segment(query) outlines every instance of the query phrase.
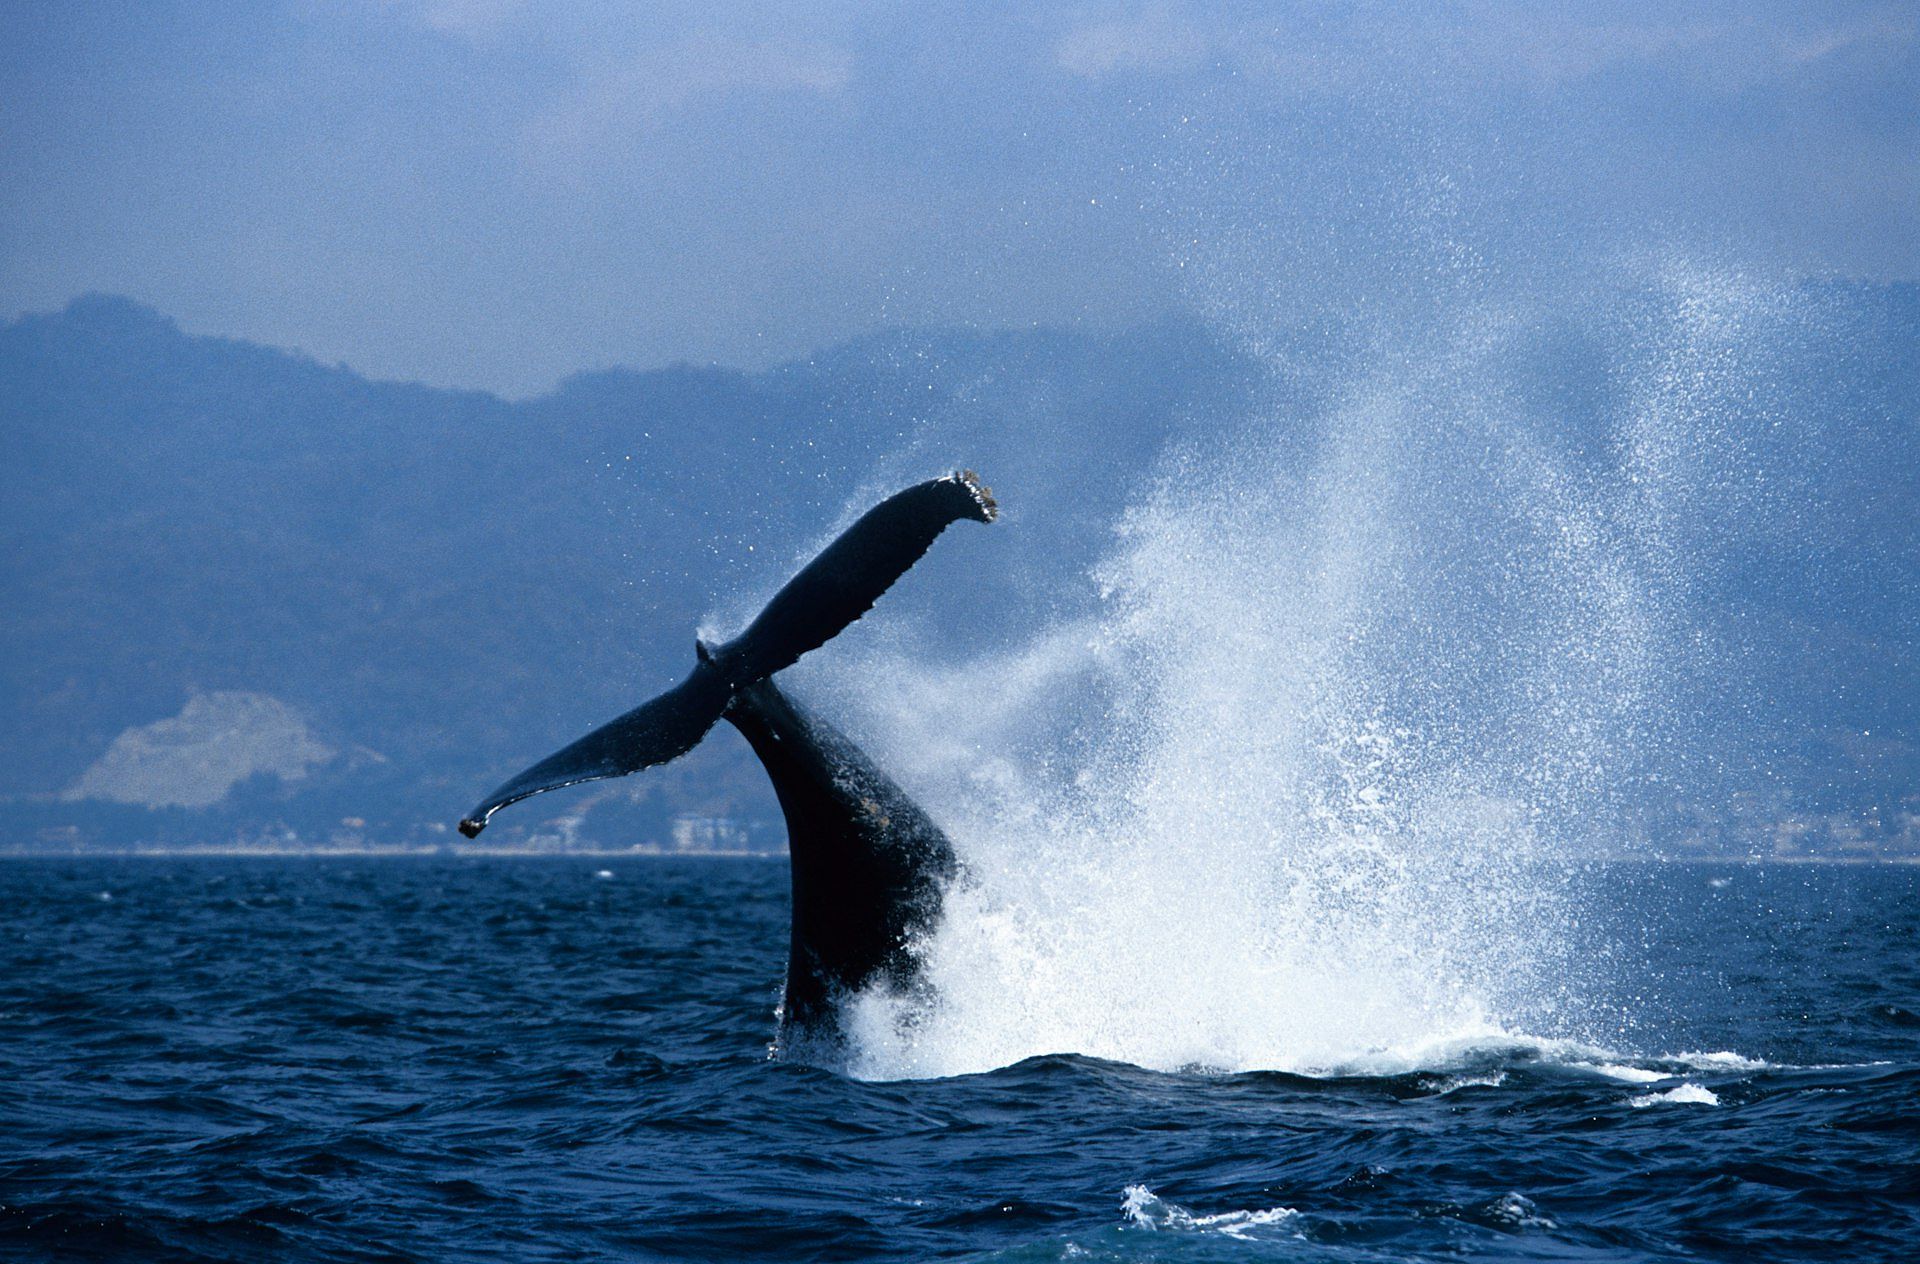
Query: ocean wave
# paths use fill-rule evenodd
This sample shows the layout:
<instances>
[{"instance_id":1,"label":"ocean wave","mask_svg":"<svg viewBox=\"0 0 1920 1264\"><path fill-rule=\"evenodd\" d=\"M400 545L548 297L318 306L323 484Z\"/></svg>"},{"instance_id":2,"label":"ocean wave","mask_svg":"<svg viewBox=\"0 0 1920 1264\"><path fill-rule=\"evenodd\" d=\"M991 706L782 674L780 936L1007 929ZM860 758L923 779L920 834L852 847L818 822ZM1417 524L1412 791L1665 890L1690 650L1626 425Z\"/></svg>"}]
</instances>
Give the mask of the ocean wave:
<instances>
[{"instance_id":1,"label":"ocean wave","mask_svg":"<svg viewBox=\"0 0 1920 1264\"><path fill-rule=\"evenodd\" d=\"M1629 1099L1629 1105L1639 1109L1664 1104L1680 1104L1718 1106L1721 1100L1713 1091L1695 1083L1688 1082L1664 1091L1639 1095Z\"/></svg>"},{"instance_id":2,"label":"ocean wave","mask_svg":"<svg viewBox=\"0 0 1920 1264\"><path fill-rule=\"evenodd\" d=\"M1291 1208L1281 1207L1253 1210L1234 1210L1210 1214L1197 1214L1185 1207L1162 1198L1144 1184L1134 1184L1123 1190L1121 1212L1129 1225L1152 1231L1211 1233L1242 1241L1258 1240L1264 1232L1298 1217L1299 1213Z\"/></svg>"}]
</instances>

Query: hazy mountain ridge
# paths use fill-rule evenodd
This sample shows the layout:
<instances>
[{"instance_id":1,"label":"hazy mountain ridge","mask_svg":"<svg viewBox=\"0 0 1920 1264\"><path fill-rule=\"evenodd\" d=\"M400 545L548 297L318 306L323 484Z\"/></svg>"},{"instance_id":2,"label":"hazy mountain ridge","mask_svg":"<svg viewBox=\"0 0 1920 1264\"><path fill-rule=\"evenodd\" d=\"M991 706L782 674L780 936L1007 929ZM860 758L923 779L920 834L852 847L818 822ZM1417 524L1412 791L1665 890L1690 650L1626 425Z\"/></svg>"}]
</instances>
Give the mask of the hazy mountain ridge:
<instances>
[{"instance_id":1,"label":"hazy mountain ridge","mask_svg":"<svg viewBox=\"0 0 1920 1264\"><path fill-rule=\"evenodd\" d=\"M317 839L346 818L367 821L367 835L426 839L506 773L679 677L700 617L738 592L776 584L860 490L975 461L1035 520L1025 559L993 582L1034 586L1033 559L1086 556L1097 547L1125 488L1102 471L1150 462L1173 413L1232 389L1232 360L1191 330L1161 329L1109 340L1053 335L886 334L765 374L685 367L583 373L529 402L364 380L346 369L242 342L184 335L161 315L123 299L91 296L0 329L9 567L0 748L14 828L106 842L246 833L275 822ZM298 782L255 776L206 812L72 801L114 742L221 694L260 695L312 727L314 742L364 757L323 762ZM658 835L678 812L778 815L744 753L718 741L682 766L624 784L613 798L650 800L614 831ZM1114 443L1074 467L1022 455L1024 428L1063 408L1114 417ZM959 606L968 588L952 582L964 544L941 549L891 607ZM1042 519L1019 494L1060 476L1085 485ZM502 840L569 809L564 795L502 823Z\"/></svg>"},{"instance_id":2,"label":"hazy mountain ridge","mask_svg":"<svg viewBox=\"0 0 1920 1264\"><path fill-rule=\"evenodd\" d=\"M697 623L744 614L863 499L953 465L976 464L1002 494L1008 521L992 535L955 531L886 602L885 618L945 656L979 651L1092 598L1085 575L1170 444L1215 443L1253 410L1285 417L1315 406L1316 378L1234 353L1198 327L1166 326L1117 335L911 331L876 334L762 374L691 366L582 373L530 401L372 381L292 352L182 333L162 315L124 299L90 296L0 328L0 520L8 561L0 626L0 847L271 840L433 843L484 788L681 675ZM1803 718L1767 776L1761 817L1870 804L1888 819L1920 785L1920 670L1913 653L1920 580L1920 460L1913 409L1920 288L1833 286L1828 293L1841 327L1820 356L1781 368L1808 375L1802 395L1827 411L1832 456L1788 490L1850 506L1821 539L1701 541L1697 600L1781 629L1743 659L1741 689L1765 687ZM668 840L676 818L776 819L771 797L741 745L727 738L648 776L553 796L503 816L488 842L547 833L607 844ZM1542 331L1520 393L1574 465L1608 461L1623 387L1607 367L1625 355L1575 321ZM209 716L233 713L274 739L254 754L208 749L189 796L138 798L155 749L190 759ZM1303 329L1294 365L1320 363L1331 334ZM1724 681L1700 679L1702 706L1723 706Z\"/></svg>"}]
</instances>

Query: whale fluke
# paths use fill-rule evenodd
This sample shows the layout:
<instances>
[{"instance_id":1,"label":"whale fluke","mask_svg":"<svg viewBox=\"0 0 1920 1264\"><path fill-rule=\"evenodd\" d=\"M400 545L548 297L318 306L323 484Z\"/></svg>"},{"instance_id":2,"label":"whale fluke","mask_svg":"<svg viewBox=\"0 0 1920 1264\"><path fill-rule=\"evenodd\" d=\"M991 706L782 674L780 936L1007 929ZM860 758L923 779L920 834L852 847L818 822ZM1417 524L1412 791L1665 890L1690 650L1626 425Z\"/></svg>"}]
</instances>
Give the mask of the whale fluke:
<instances>
[{"instance_id":1,"label":"whale fluke","mask_svg":"<svg viewBox=\"0 0 1920 1264\"><path fill-rule=\"evenodd\" d=\"M713 658L736 688L744 688L793 664L803 655L825 643L866 612L924 554L945 527L964 518L990 524L997 517L997 506L990 492L971 471L962 471L900 492L870 509L785 585L739 637L714 651Z\"/></svg>"},{"instance_id":2,"label":"whale fluke","mask_svg":"<svg viewBox=\"0 0 1920 1264\"><path fill-rule=\"evenodd\" d=\"M703 664L678 685L535 764L494 791L459 823L460 832L470 838L477 836L495 811L532 795L588 781L621 776L677 758L694 748L718 720L733 692L724 679Z\"/></svg>"},{"instance_id":3,"label":"whale fluke","mask_svg":"<svg viewBox=\"0 0 1920 1264\"><path fill-rule=\"evenodd\" d=\"M998 512L991 494L969 470L908 487L871 508L782 587L740 636L716 648L700 647L695 669L678 685L530 767L491 793L458 824L462 835L476 837L496 810L532 795L588 781L626 775L676 758L694 748L719 719L734 696L816 649L863 615L927 550L948 524L964 519L990 523Z\"/></svg>"}]
</instances>

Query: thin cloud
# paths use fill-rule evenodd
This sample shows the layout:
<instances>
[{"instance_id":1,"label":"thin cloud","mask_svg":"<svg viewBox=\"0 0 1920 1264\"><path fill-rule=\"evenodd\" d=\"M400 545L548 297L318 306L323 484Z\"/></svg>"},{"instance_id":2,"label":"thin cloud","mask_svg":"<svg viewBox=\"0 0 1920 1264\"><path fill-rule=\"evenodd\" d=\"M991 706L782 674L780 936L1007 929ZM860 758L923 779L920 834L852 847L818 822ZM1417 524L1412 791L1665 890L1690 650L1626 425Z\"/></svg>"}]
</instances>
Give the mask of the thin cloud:
<instances>
[{"instance_id":1,"label":"thin cloud","mask_svg":"<svg viewBox=\"0 0 1920 1264\"><path fill-rule=\"evenodd\" d=\"M526 0L385 0L385 7L397 11L406 19L426 29L472 42L483 42L497 37L515 19L528 10Z\"/></svg>"},{"instance_id":2,"label":"thin cloud","mask_svg":"<svg viewBox=\"0 0 1920 1264\"><path fill-rule=\"evenodd\" d=\"M1781 51L1788 60L1798 63L1809 63L1826 59L1840 53L1865 49L1897 49L1912 44L1920 31L1913 19L1882 15L1867 20L1826 29L1797 39L1789 37L1780 41Z\"/></svg>"},{"instance_id":3,"label":"thin cloud","mask_svg":"<svg viewBox=\"0 0 1920 1264\"><path fill-rule=\"evenodd\" d=\"M1710 91L1733 91L1788 76L1827 59L1904 50L1920 33L1911 17L1885 11L1822 26L1769 21L1733 10L1708 8L1687 21L1668 20L1655 11L1626 7L1605 18L1541 13L1534 8L1497 5L1439 12L1362 7L1341 24L1276 19L1191 21L1161 7L1124 19L1085 22L1069 28L1053 47L1056 68L1079 78L1098 79L1125 74L1179 76L1218 62L1250 77L1252 82L1295 90L1343 92L1377 81L1383 74L1440 73L1439 83L1458 78L1478 84L1523 84L1541 92L1570 88L1617 71L1644 67Z\"/></svg>"},{"instance_id":4,"label":"thin cloud","mask_svg":"<svg viewBox=\"0 0 1920 1264\"><path fill-rule=\"evenodd\" d=\"M844 90L852 78L848 54L826 42L775 37L752 42L712 33L702 33L639 60L608 87L628 108L654 116L700 101L738 95L793 92L830 96Z\"/></svg>"},{"instance_id":5,"label":"thin cloud","mask_svg":"<svg viewBox=\"0 0 1920 1264\"><path fill-rule=\"evenodd\" d=\"M1056 45L1056 64L1071 75L1092 79L1125 72L1177 72L1195 69L1203 63L1208 51L1208 39L1197 28L1158 9L1134 19L1088 23L1069 30Z\"/></svg>"},{"instance_id":6,"label":"thin cloud","mask_svg":"<svg viewBox=\"0 0 1920 1264\"><path fill-rule=\"evenodd\" d=\"M780 95L831 98L845 91L852 80L852 59L845 50L824 41L780 37L748 39L708 31L583 72L575 90L558 106L530 124L527 137L531 154L575 157L595 146L657 129L674 115L731 98Z\"/></svg>"}]
</instances>

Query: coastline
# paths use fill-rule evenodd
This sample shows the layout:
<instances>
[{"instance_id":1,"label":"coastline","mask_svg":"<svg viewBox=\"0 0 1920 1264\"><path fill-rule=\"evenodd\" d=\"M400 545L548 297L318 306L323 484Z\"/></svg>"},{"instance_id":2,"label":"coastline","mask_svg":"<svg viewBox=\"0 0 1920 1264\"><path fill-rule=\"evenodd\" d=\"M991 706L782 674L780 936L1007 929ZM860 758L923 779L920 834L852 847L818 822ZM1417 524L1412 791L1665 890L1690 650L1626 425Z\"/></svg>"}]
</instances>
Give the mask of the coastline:
<instances>
[{"instance_id":1,"label":"coastline","mask_svg":"<svg viewBox=\"0 0 1920 1264\"><path fill-rule=\"evenodd\" d=\"M0 848L0 862L34 860L272 858L281 859L447 859L486 858L559 861L574 859L727 859L759 861L788 859L787 849L671 848L647 845L559 850L477 845L473 846L424 848L385 847L277 848L218 846L178 848L113 848L74 850ZM1920 854L1853 855L1720 855L1635 854L1614 852L1566 859L1566 864L1635 864L1758 868L1770 866L1920 866Z\"/></svg>"}]
</instances>

